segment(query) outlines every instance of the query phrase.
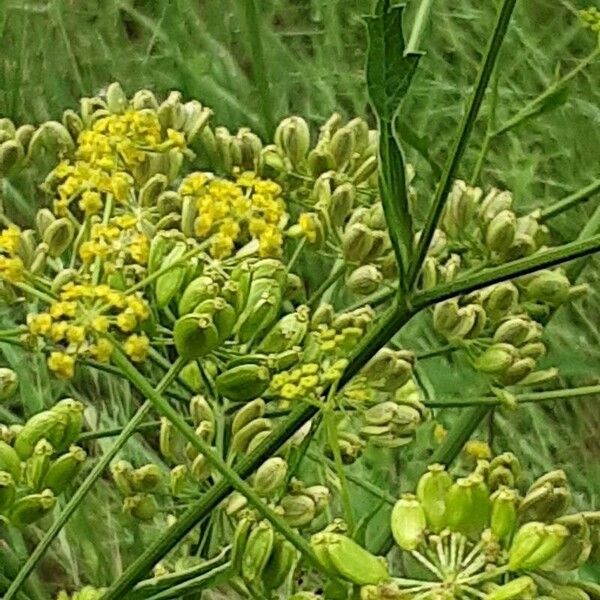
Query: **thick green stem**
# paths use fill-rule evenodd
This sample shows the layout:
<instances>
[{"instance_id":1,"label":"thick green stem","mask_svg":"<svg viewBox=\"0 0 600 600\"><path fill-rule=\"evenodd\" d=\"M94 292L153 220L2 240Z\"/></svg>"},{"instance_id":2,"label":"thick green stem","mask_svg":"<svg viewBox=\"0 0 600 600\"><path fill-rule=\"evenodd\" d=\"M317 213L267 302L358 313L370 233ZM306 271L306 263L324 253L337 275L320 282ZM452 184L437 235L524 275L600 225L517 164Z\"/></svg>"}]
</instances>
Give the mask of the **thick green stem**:
<instances>
[{"instance_id":1,"label":"thick green stem","mask_svg":"<svg viewBox=\"0 0 600 600\"><path fill-rule=\"evenodd\" d=\"M48 530L40 542L21 569L2 600L12 600L55 538L84 499L86 495L116 455L139 426L152 406L147 400L138 410L121 433L111 448L96 465L88 475L71 498L57 519ZM156 394L167 388L186 363L182 360L177 360L163 378L156 388Z\"/></svg>"},{"instance_id":2,"label":"thick green stem","mask_svg":"<svg viewBox=\"0 0 600 600\"><path fill-rule=\"evenodd\" d=\"M420 51L421 41L429 21L429 17L433 3L433 0L421 0L419 6L413 25L408 43L407 44L405 52L406 54L415 53Z\"/></svg>"},{"instance_id":3,"label":"thick green stem","mask_svg":"<svg viewBox=\"0 0 600 600\"><path fill-rule=\"evenodd\" d=\"M552 218L588 200L593 196L600 191L600 179L598 179L587 186L577 191L565 198L541 210L539 221L543 222Z\"/></svg>"},{"instance_id":4,"label":"thick green stem","mask_svg":"<svg viewBox=\"0 0 600 600\"><path fill-rule=\"evenodd\" d=\"M118 600L124 597L134 584L150 570L152 566L178 544L181 539L207 515L216 508L234 489L230 482L224 478L216 482L201 498L198 502L190 507L165 534L148 547L128 568L120 579L113 584L105 596L103 600ZM244 457L236 467L235 471L240 478L247 477L316 414L317 408L311 404L300 404L290 413L258 447ZM380 317L379 324L368 334L355 351L339 383L338 388L348 383L364 365L414 314L405 307L394 307Z\"/></svg>"},{"instance_id":5,"label":"thick green stem","mask_svg":"<svg viewBox=\"0 0 600 600\"><path fill-rule=\"evenodd\" d=\"M504 0L496 22L495 28L487 49L470 102L460 127L459 132L444 169L441 181L439 183L416 249L415 259L410 266L407 289L412 289L416 281L444 207L449 192L455 178L458 166L466 148L480 109L490 78L492 74L517 0Z\"/></svg>"},{"instance_id":6,"label":"thick green stem","mask_svg":"<svg viewBox=\"0 0 600 600\"><path fill-rule=\"evenodd\" d=\"M494 267L486 268L472 275L463 277L449 283L427 290L415 293L411 299L412 308L416 311L456 296L466 294L488 286L560 264L571 260L592 254L600 250L600 234L586 240L572 242L556 248Z\"/></svg>"}]
</instances>

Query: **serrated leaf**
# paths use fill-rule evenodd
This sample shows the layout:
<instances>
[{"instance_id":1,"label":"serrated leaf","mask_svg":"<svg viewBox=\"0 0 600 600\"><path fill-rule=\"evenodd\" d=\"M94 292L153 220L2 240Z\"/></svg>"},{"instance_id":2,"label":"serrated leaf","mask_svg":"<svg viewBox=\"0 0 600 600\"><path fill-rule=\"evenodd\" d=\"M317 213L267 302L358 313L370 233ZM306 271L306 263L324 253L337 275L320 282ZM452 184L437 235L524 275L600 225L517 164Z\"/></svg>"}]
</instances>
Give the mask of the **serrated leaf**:
<instances>
[{"instance_id":1,"label":"serrated leaf","mask_svg":"<svg viewBox=\"0 0 600 600\"><path fill-rule=\"evenodd\" d=\"M390 0L379 0L374 16L366 17L369 45L367 59L366 76L369 96L374 109L381 120L391 121L397 112L401 101L406 94L418 64L421 54L417 53L410 53L405 56L405 45L402 28L403 16L405 5L401 5L390 7Z\"/></svg>"}]
</instances>

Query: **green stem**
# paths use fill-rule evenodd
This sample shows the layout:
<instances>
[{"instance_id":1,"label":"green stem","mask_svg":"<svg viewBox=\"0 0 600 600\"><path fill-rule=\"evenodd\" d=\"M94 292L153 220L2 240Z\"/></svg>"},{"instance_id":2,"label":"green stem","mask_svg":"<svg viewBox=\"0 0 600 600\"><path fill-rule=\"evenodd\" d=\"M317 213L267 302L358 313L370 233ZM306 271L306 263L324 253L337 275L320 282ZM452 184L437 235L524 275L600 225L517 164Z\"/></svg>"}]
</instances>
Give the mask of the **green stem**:
<instances>
[{"instance_id":1,"label":"green stem","mask_svg":"<svg viewBox=\"0 0 600 600\"><path fill-rule=\"evenodd\" d=\"M97 285L100 279L103 263L103 257L97 256L94 263L92 271L92 284ZM112 194L108 194L105 203L103 215L102 224L106 226L109 222L113 207L113 198Z\"/></svg>"},{"instance_id":2,"label":"green stem","mask_svg":"<svg viewBox=\"0 0 600 600\"><path fill-rule=\"evenodd\" d=\"M412 289L416 281L429 248L430 243L441 215L449 192L455 178L456 172L467 145L476 120L501 47L517 0L503 0L502 7L498 15L494 30L487 49L470 102L460 127L459 132L444 169L443 176L437 187L436 192L417 246L415 257L410 266L407 289Z\"/></svg>"},{"instance_id":3,"label":"green stem","mask_svg":"<svg viewBox=\"0 0 600 600\"><path fill-rule=\"evenodd\" d=\"M271 136L273 132L273 119L274 115L270 82L268 77L263 45L263 34L261 26L261 21L258 4L258 0L245 0L245 12L247 33L250 45L252 57L252 66L256 91L258 95L263 119L263 125L265 136Z\"/></svg>"},{"instance_id":4,"label":"green stem","mask_svg":"<svg viewBox=\"0 0 600 600\"><path fill-rule=\"evenodd\" d=\"M19 590L53 541L84 499L86 495L113 459L144 419L153 405L147 400L138 410L121 433L111 448L96 465L88 475L71 498L57 519L48 530L19 572L2 600L11 600ZM167 388L185 364L184 359L178 359L164 376L154 392L158 393Z\"/></svg>"},{"instance_id":5,"label":"green stem","mask_svg":"<svg viewBox=\"0 0 600 600\"><path fill-rule=\"evenodd\" d=\"M540 214L539 221L544 222L588 200L600 190L600 179L598 179L587 186L577 191L565 198L543 209Z\"/></svg>"},{"instance_id":6,"label":"green stem","mask_svg":"<svg viewBox=\"0 0 600 600\"><path fill-rule=\"evenodd\" d=\"M17 288L45 302L46 303L51 304L55 302L56 298L31 286L27 284L21 282L17 282L12 285Z\"/></svg>"},{"instance_id":7,"label":"green stem","mask_svg":"<svg viewBox=\"0 0 600 600\"><path fill-rule=\"evenodd\" d=\"M312 295L307 302L307 306L315 309L324 293L345 273L346 265L342 263L342 264L335 266L330 274L327 278Z\"/></svg>"},{"instance_id":8,"label":"green stem","mask_svg":"<svg viewBox=\"0 0 600 600\"><path fill-rule=\"evenodd\" d=\"M433 4L433 0L421 0L413 25L408 43L404 52L407 54L415 53L420 51L421 40L428 23L431 10Z\"/></svg>"},{"instance_id":9,"label":"green stem","mask_svg":"<svg viewBox=\"0 0 600 600\"><path fill-rule=\"evenodd\" d=\"M417 311L447 299L472 292L497 283L524 275L594 253L600 250L600 234L585 240L576 241L495 267L486 268L472 275L459 278L449 283L428 290L417 292L410 298L412 308Z\"/></svg>"},{"instance_id":10,"label":"green stem","mask_svg":"<svg viewBox=\"0 0 600 600\"><path fill-rule=\"evenodd\" d=\"M218 506L234 489L230 482L223 478L218 481L203 495L199 501L191 506L164 535L156 539L126 570L117 582L112 585L103 600L120 600L145 573L174 547L201 520ZM240 461L235 470L240 477L247 477L269 457L273 455L282 445L316 414L317 408L310 404L300 404L251 452ZM338 385L338 389L349 382L362 367L413 315L405 306L394 306L381 316L378 324L361 342L355 351Z\"/></svg>"},{"instance_id":11,"label":"green stem","mask_svg":"<svg viewBox=\"0 0 600 600\"><path fill-rule=\"evenodd\" d=\"M172 422L179 431L207 460L213 469L219 472L231 488L235 489L244 495L252 506L303 554L305 558L317 568L322 570L322 566L306 540L295 531L263 501L253 488L244 481L235 470L225 463L210 445L197 435L194 430L177 411L173 409L170 405L154 387L133 365L128 359L117 344L115 344L113 359L132 384L149 400L156 410ZM126 573L113 584L104 599L121 598L117 591L124 583L128 586L132 583Z\"/></svg>"}]
</instances>

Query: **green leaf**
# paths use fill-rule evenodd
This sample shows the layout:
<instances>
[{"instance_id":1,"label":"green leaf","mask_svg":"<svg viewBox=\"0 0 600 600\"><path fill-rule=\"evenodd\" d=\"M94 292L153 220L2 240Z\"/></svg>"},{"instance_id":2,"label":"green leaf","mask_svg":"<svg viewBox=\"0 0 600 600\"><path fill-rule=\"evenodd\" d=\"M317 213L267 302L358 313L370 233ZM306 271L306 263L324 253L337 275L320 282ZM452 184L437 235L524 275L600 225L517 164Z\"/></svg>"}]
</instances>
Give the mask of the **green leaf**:
<instances>
[{"instance_id":1,"label":"green leaf","mask_svg":"<svg viewBox=\"0 0 600 600\"><path fill-rule=\"evenodd\" d=\"M386 121L392 121L398 110L400 102L406 94L421 56L420 52L405 54L405 45L402 28L404 5L390 7L390 0L379 0L374 16L366 17L369 43L367 58L366 76L369 96L374 109L380 119Z\"/></svg>"}]
</instances>

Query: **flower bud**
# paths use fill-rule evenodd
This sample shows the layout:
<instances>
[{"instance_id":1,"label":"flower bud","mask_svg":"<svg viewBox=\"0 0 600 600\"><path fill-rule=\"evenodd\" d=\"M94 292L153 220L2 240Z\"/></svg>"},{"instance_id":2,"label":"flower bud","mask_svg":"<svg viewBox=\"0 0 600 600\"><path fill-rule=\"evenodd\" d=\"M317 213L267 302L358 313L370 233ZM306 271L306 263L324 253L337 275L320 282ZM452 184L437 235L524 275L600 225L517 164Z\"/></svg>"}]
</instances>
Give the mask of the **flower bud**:
<instances>
[{"instance_id":1,"label":"flower bud","mask_svg":"<svg viewBox=\"0 0 600 600\"><path fill-rule=\"evenodd\" d=\"M219 340L219 333L210 316L206 315L187 314L181 317L176 321L173 332L174 336L174 342L179 355L188 360L192 360L204 356L218 346Z\"/></svg>"},{"instance_id":2,"label":"flower bud","mask_svg":"<svg viewBox=\"0 0 600 600\"><path fill-rule=\"evenodd\" d=\"M125 498L123 505L123 511L135 519L142 521L152 521L158 512L158 507L155 497L149 494L136 494L136 495Z\"/></svg>"},{"instance_id":3,"label":"flower bud","mask_svg":"<svg viewBox=\"0 0 600 600\"><path fill-rule=\"evenodd\" d=\"M56 257L60 256L70 245L72 243L74 235L74 229L72 223L65 217L54 220L48 227L47 227L43 235L43 240L48 246L48 251L51 256Z\"/></svg>"},{"instance_id":4,"label":"flower bud","mask_svg":"<svg viewBox=\"0 0 600 600\"><path fill-rule=\"evenodd\" d=\"M305 120L300 117L292 116L281 121L277 128L274 137L275 144L287 155L293 165L295 166L303 161L310 146L310 133L308 125Z\"/></svg>"},{"instance_id":5,"label":"flower bud","mask_svg":"<svg viewBox=\"0 0 600 600\"><path fill-rule=\"evenodd\" d=\"M71 398L64 398L57 403L52 409L52 411L67 418L67 422L66 427L60 436L56 437L50 435L49 439L57 451L61 451L69 447L72 443L76 441L80 434L83 424L83 414L84 408L82 403Z\"/></svg>"},{"instance_id":6,"label":"flower bud","mask_svg":"<svg viewBox=\"0 0 600 600\"><path fill-rule=\"evenodd\" d=\"M238 430L233 436L230 448L230 453L244 453L247 451L250 444L255 437L264 432L270 432L272 429L272 424L270 420L265 418L256 418L249 422Z\"/></svg>"},{"instance_id":7,"label":"flower bud","mask_svg":"<svg viewBox=\"0 0 600 600\"><path fill-rule=\"evenodd\" d=\"M344 259L353 263L360 263L364 261L373 247L374 239L372 230L360 223L355 223L347 227L344 233L342 241Z\"/></svg>"},{"instance_id":8,"label":"flower bud","mask_svg":"<svg viewBox=\"0 0 600 600\"><path fill-rule=\"evenodd\" d=\"M45 439L40 439L35 446L32 454L26 462L25 471L25 480L28 487L36 492L41 489L43 481L50 464L50 458L54 452L53 446Z\"/></svg>"},{"instance_id":9,"label":"flower bud","mask_svg":"<svg viewBox=\"0 0 600 600\"><path fill-rule=\"evenodd\" d=\"M492 504L490 525L492 533L500 540L508 539L511 535L517 523L517 507L518 495L515 490L507 488L503 488L496 491L491 497Z\"/></svg>"},{"instance_id":10,"label":"flower bud","mask_svg":"<svg viewBox=\"0 0 600 600\"><path fill-rule=\"evenodd\" d=\"M13 396L17 389L19 382L17 375L12 369L4 367L0 367L0 402L3 402Z\"/></svg>"},{"instance_id":11,"label":"flower bud","mask_svg":"<svg viewBox=\"0 0 600 600\"><path fill-rule=\"evenodd\" d=\"M311 536L311 545L316 554L323 562L326 570L333 570L341 577L358 585L376 585L388 579L389 575L385 560L370 553L348 537L342 534L330 532L324 532Z\"/></svg>"},{"instance_id":12,"label":"flower bud","mask_svg":"<svg viewBox=\"0 0 600 600\"><path fill-rule=\"evenodd\" d=\"M106 101L108 110L112 113L122 113L128 105L127 98L121 86L118 82L113 82L108 87L106 91Z\"/></svg>"},{"instance_id":13,"label":"flower bud","mask_svg":"<svg viewBox=\"0 0 600 600\"><path fill-rule=\"evenodd\" d=\"M524 576L513 580L503 585L498 586L490 593L486 595L486 600L526 600L535 598L535 595L537 590L534 582L530 577Z\"/></svg>"},{"instance_id":14,"label":"flower bud","mask_svg":"<svg viewBox=\"0 0 600 600\"><path fill-rule=\"evenodd\" d=\"M342 170L350 159L354 151L355 143L353 130L347 127L342 127L333 134L330 143L330 150L336 164L337 170Z\"/></svg>"},{"instance_id":15,"label":"flower bud","mask_svg":"<svg viewBox=\"0 0 600 600\"><path fill-rule=\"evenodd\" d=\"M543 538L539 545L529 554L522 561L520 567L522 569L532 570L542 566L549 560L555 556L564 545L569 536L569 532L567 528L560 524L544 525ZM510 553L509 554L509 565L510 563Z\"/></svg>"},{"instance_id":16,"label":"flower bud","mask_svg":"<svg viewBox=\"0 0 600 600\"><path fill-rule=\"evenodd\" d=\"M234 435L249 423L254 420L263 416L266 408L265 402L260 397L242 406L236 413L232 421L231 430L232 435Z\"/></svg>"},{"instance_id":17,"label":"flower bud","mask_svg":"<svg viewBox=\"0 0 600 600\"><path fill-rule=\"evenodd\" d=\"M269 384L270 376L269 370L263 366L255 364L244 364L232 368L220 374L215 381L219 394L235 402L246 402L254 399L260 396L267 388Z\"/></svg>"},{"instance_id":18,"label":"flower bud","mask_svg":"<svg viewBox=\"0 0 600 600\"><path fill-rule=\"evenodd\" d=\"M274 590L280 587L292 574L300 557L298 552L293 544L287 540L279 538L275 540L271 555L262 573L262 580L264 585L267 590Z\"/></svg>"},{"instance_id":19,"label":"flower bud","mask_svg":"<svg viewBox=\"0 0 600 600\"><path fill-rule=\"evenodd\" d=\"M81 448L77 446L71 446L68 452L59 457L51 463L43 481L43 487L51 490L56 495L62 493L68 485L72 483L80 471L87 456L86 452Z\"/></svg>"},{"instance_id":20,"label":"flower bud","mask_svg":"<svg viewBox=\"0 0 600 600\"><path fill-rule=\"evenodd\" d=\"M315 504L316 512L317 515L321 513L328 506L330 499L331 494L328 488L322 485L313 485L315 486L310 486L303 489L303 493L310 497Z\"/></svg>"},{"instance_id":21,"label":"flower bud","mask_svg":"<svg viewBox=\"0 0 600 600\"><path fill-rule=\"evenodd\" d=\"M56 156L72 152L74 148L74 141L66 128L60 123L56 121L47 121L38 128L33 135L30 141L28 151L28 159L34 158L45 151L52 155Z\"/></svg>"},{"instance_id":22,"label":"flower bud","mask_svg":"<svg viewBox=\"0 0 600 600\"><path fill-rule=\"evenodd\" d=\"M562 273L558 271L545 270L535 275L528 283L526 287L526 295L533 300L546 303L554 307L559 306L564 303L569 299L570 285L569 279Z\"/></svg>"},{"instance_id":23,"label":"flower bud","mask_svg":"<svg viewBox=\"0 0 600 600\"><path fill-rule=\"evenodd\" d=\"M581 567L589 558L592 548L590 527L582 514L574 514L559 518L557 522L567 528L569 532L569 536L565 544L557 554L544 566L546 570L550 572L563 571L570 571Z\"/></svg>"},{"instance_id":24,"label":"flower bud","mask_svg":"<svg viewBox=\"0 0 600 600\"><path fill-rule=\"evenodd\" d=\"M429 256L427 256L424 261L422 270L421 275L421 286L423 290L427 290L432 289L438 284L438 263L436 258Z\"/></svg>"},{"instance_id":25,"label":"flower bud","mask_svg":"<svg viewBox=\"0 0 600 600\"><path fill-rule=\"evenodd\" d=\"M261 576L266 565L272 553L274 542L274 531L269 521L263 520L253 527L250 532L247 539L244 552L241 563L241 573L245 580L251 582L255 581Z\"/></svg>"},{"instance_id":26,"label":"flower bud","mask_svg":"<svg viewBox=\"0 0 600 600\"><path fill-rule=\"evenodd\" d=\"M510 344L514 346L519 346L525 342L531 330L531 322L527 319L520 317L512 317L500 324L496 330L493 337L494 342L502 342Z\"/></svg>"},{"instance_id":27,"label":"flower bud","mask_svg":"<svg viewBox=\"0 0 600 600\"><path fill-rule=\"evenodd\" d=\"M478 211L480 216L484 222L489 223L496 215L505 210L509 210L512 208L513 198L511 193L507 191L503 191L493 188L482 201Z\"/></svg>"},{"instance_id":28,"label":"flower bud","mask_svg":"<svg viewBox=\"0 0 600 600\"><path fill-rule=\"evenodd\" d=\"M143 89L136 92L133 97L132 102L132 107L137 111L141 110L146 109L156 110L158 107L158 103L154 94L151 90Z\"/></svg>"},{"instance_id":29,"label":"flower bud","mask_svg":"<svg viewBox=\"0 0 600 600\"><path fill-rule=\"evenodd\" d=\"M425 514L427 522L432 531L438 533L446 527L446 503L448 492L453 483L451 477L446 471L444 466L440 464L433 464L428 467L427 471L419 480L416 491L416 495L420 502Z\"/></svg>"},{"instance_id":30,"label":"flower bud","mask_svg":"<svg viewBox=\"0 0 600 600\"><path fill-rule=\"evenodd\" d=\"M268 459L258 468L254 477L253 486L260 496L269 496L274 492L282 485L286 478L287 472L287 464L285 460L279 457L272 457Z\"/></svg>"},{"instance_id":31,"label":"flower bud","mask_svg":"<svg viewBox=\"0 0 600 600\"><path fill-rule=\"evenodd\" d=\"M0 439L0 471L8 472L15 481L19 481L21 474L21 459L15 450L4 440Z\"/></svg>"},{"instance_id":32,"label":"flower bud","mask_svg":"<svg viewBox=\"0 0 600 600\"><path fill-rule=\"evenodd\" d=\"M5 177L9 175L12 171L22 160L24 156L24 152L20 143L15 140L9 140L0 144L0 176Z\"/></svg>"},{"instance_id":33,"label":"flower bud","mask_svg":"<svg viewBox=\"0 0 600 600\"><path fill-rule=\"evenodd\" d=\"M515 236L516 228L516 216L511 210L504 210L499 213L492 219L487 228L486 235L486 244L491 251L501 253L512 244Z\"/></svg>"},{"instance_id":34,"label":"flower bud","mask_svg":"<svg viewBox=\"0 0 600 600\"><path fill-rule=\"evenodd\" d=\"M469 186L463 181L457 180L449 193L444 213L442 217L442 223L447 234L452 237L456 237L463 232L465 228L469 226L482 193L481 189Z\"/></svg>"},{"instance_id":35,"label":"flower bud","mask_svg":"<svg viewBox=\"0 0 600 600\"><path fill-rule=\"evenodd\" d=\"M210 477L212 473L210 464L205 456L201 454L197 454L193 460L190 469L190 474L194 479L197 483L201 483L205 481Z\"/></svg>"},{"instance_id":36,"label":"flower bud","mask_svg":"<svg viewBox=\"0 0 600 600\"><path fill-rule=\"evenodd\" d=\"M350 274L346 282L346 285L351 292L360 295L367 295L375 292L383 280L383 277L380 271L375 265L369 264L358 267Z\"/></svg>"},{"instance_id":37,"label":"flower bud","mask_svg":"<svg viewBox=\"0 0 600 600\"><path fill-rule=\"evenodd\" d=\"M369 179L377 170L378 166L378 162L376 156L368 156L356 169L352 177L352 180L355 185L359 185L363 183Z\"/></svg>"},{"instance_id":38,"label":"flower bud","mask_svg":"<svg viewBox=\"0 0 600 600\"><path fill-rule=\"evenodd\" d=\"M560 471L555 471L537 480L529 489L522 501L519 507L519 513L529 520L537 520L550 522L565 512L572 502L572 497L566 483L566 477L563 481L564 472Z\"/></svg>"},{"instance_id":39,"label":"flower bud","mask_svg":"<svg viewBox=\"0 0 600 600\"><path fill-rule=\"evenodd\" d=\"M458 302L454 299L453 299L435 304L433 319L433 323L435 330L444 335L453 330L460 321Z\"/></svg>"},{"instance_id":40,"label":"flower bud","mask_svg":"<svg viewBox=\"0 0 600 600\"><path fill-rule=\"evenodd\" d=\"M314 500L308 495L301 493L299 494L287 495L282 498L280 504L283 510L283 517L290 526L295 527L302 527L307 525L316 517L316 505Z\"/></svg>"},{"instance_id":41,"label":"flower bud","mask_svg":"<svg viewBox=\"0 0 600 600\"><path fill-rule=\"evenodd\" d=\"M505 316L511 311L518 301L519 295L517 288L512 282L503 282L485 290L484 295L483 305L487 313L491 319L496 320Z\"/></svg>"},{"instance_id":42,"label":"flower bud","mask_svg":"<svg viewBox=\"0 0 600 600\"><path fill-rule=\"evenodd\" d=\"M415 550L423 539L423 535L427 525L425 512L422 505L416 497L411 494L404 494L396 503L393 508L391 516L391 529L394 539L400 548L407 551Z\"/></svg>"},{"instance_id":43,"label":"flower bud","mask_svg":"<svg viewBox=\"0 0 600 600\"><path fill-rule=\"evenodd\" d=\"M185 134L187 143L190 144L198 137L206 126L213 113L210 109L203 107L201 103L195 100L183 104L183 111L185 118L183 126L183 130Z\"/></svg>"}]
</instances>

